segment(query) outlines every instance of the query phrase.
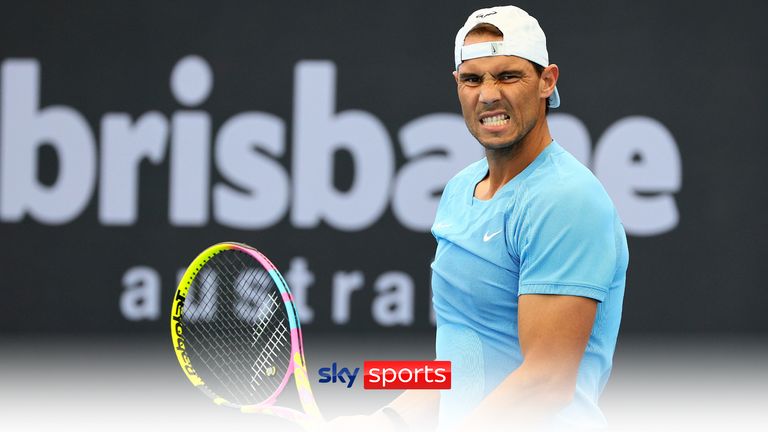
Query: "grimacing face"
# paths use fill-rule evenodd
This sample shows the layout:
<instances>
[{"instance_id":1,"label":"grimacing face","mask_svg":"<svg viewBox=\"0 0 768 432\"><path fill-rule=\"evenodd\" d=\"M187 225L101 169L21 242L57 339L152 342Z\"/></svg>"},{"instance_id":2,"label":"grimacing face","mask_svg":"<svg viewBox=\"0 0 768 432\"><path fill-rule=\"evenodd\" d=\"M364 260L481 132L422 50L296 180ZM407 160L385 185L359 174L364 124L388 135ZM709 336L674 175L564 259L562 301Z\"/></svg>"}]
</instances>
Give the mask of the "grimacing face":
<instances>
[{"instance_id":1,"label":"grimacing face","mask_svg":"<svg viewBox=\"0 0 768 432\"><path fill-rule=\"evenodd\" d=\"M457 91L464 119L470 132L485 148L498 150L516 147L545 115L541 95L546 85L528 60L514 56L492 56L467 60L460 64L458 71L454 72L457 84ZM491 41L500 41L502 37L490 34L470 34L465 38L465 45Z\"/></svg>"}]
</instances>

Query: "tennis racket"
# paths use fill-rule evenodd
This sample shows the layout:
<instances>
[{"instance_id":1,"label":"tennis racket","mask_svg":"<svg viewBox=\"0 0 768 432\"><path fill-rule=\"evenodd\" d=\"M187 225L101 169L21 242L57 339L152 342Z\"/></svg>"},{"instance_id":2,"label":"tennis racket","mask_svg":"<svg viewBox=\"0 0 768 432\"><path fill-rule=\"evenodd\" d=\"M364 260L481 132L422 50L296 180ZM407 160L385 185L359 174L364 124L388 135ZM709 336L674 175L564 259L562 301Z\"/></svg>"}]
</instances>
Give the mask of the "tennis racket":
<instances>
[{"instance_id":1,"label":"tennis racket","mask_svg":"<svg viewBox=\"0 0 768 432\"><path fill-rule=\"evenodd\" d=\"M190 382L219 405L236 408L244 412L260 413L278 416L299 424L306 429L312 429L321 424L323 419L312 394L305 364L301 329L292 294L282 276L268 258L252 247L238 243L227 242L213 245L198 255L187 269L174 296L171 313L171 337L179 364ZM303 412L273 405L286 386L293 374Z\"/></svg>"}]
</instances>

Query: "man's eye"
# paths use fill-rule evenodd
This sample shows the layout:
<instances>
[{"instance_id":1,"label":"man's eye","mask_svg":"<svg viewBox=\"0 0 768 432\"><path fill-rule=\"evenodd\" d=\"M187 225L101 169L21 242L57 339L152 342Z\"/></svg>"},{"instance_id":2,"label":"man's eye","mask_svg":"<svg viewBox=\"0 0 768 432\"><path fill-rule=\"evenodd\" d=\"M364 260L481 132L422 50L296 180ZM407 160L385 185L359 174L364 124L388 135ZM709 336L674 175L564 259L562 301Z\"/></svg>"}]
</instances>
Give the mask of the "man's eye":
<instances>
[{"instance_id":1,"label":"man's eye","mask_svg":"<svg viewBox=\"0 0 768 432\"><path fill-rule=\"evenodd\" d=\"M515 74L503 74L499 75L498 80L504 82L511 82L515 81L519 79L519 76Z\"/></svg>"},{"instance_id":2,"label":"man's eye","mask_svg":"<svg viewBox=\"0 0 768 432\"><path fill-rule=\"evenodd\" d=\"M480 77L476 76L464 76L466 77L462 77L461 81L466 85L470 85L471 86L475 85L479 85L481 81Z\"/></svg>"}]
</instances>

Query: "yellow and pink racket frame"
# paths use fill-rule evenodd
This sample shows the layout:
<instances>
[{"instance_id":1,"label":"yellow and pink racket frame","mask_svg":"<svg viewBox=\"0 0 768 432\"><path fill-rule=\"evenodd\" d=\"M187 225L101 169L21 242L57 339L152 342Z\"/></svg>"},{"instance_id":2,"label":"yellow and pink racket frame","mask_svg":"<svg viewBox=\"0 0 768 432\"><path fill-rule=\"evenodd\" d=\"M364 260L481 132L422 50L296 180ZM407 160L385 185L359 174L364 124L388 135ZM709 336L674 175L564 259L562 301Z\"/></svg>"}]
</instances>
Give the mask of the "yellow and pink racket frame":
<instances>
[{"instance_id":1,"label":"yellow and pink racket frame","mask_svg":"<svg viewBox=\"0 0 768 432\"><path fill-rule=\"evenodd\" d=\"M311 423L322 419L310 387L303 350L303 342L300 324L293 297L283 277L269 259L257 250L247 245L234 242L223 242L211 246L198 255L187 269L180 282L173 300L171 312L171 333L174 349L181 368L191 383L210 397L217 404L237 408L243 412L276 415L303 424ZM219 253L228 250L235 250L248 254L259 262L268 273L280 291L290 326L291 348L291 360L281 384L269 398L257 405L241 405L235 404L212 392L196 372L187 354L184 336L184 327L181 321L185 300L193 281L199 272L210 259ZM289 408L274 406L275 401L287 384L293 373L300 401L305 414Z\"/></svg>"}]
</instances>

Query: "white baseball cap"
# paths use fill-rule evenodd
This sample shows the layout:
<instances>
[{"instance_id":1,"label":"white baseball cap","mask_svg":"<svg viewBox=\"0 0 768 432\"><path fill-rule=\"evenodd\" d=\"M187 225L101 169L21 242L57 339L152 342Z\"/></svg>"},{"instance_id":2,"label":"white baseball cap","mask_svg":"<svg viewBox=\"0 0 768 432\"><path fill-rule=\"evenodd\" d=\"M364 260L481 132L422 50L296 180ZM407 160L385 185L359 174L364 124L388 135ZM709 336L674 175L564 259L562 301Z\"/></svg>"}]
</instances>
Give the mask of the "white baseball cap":
<instances>
[{"instance_id":1,"label":"white baseball cap","mask_svg":"<svg viewBox=\"0 0 768 432\"><path fill-rule=\"evenodd\" d=\"M545 34L539 25L538 21L523 10L514 6L499 6L490 8L479 9L471 14L464 25L457 33L455 43L455 65L457 71L462 61L482 57L508 55L518 56L544 67L549 65ZM495 26L503 35L503 41L484 42L465 46L464 42L468 33L479 24L489 24ZM549 99L549 108L557 108L560 104L560 96L556 87Z\"/></svg>"}]
</instances>

